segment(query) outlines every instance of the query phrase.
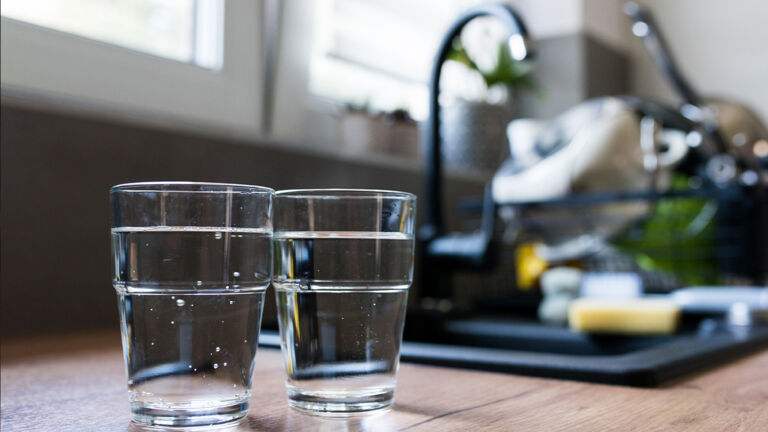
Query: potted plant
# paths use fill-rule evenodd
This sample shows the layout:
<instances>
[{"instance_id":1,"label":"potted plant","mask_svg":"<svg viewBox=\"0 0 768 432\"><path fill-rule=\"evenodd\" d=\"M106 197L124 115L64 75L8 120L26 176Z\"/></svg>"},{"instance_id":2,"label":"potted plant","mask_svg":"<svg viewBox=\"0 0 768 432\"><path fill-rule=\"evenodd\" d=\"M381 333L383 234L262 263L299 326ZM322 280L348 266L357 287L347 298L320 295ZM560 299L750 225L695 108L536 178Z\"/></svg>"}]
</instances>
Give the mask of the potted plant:
<instances>
[{"instance_id":1,"label":"potted plant","mask_svg":"<svg viewBox=\"0 0 768 432\"><path fill-rule=\"evenodd\" d=\"M513 60L506 42L499 42L496 46L494 61L482 68L472 57L460 39L456 38L452 51L445 66L463 69L464 79L457 79L453 81L463 83L474 82L470 91L461 91L452 102L444 106L442 124L444 141L443 146L443 157L447 166L472 171L493 172L509 154L506 132L506 126L514 117L516 96L519 92L536 90L538 87L533 76L532 66L529 62Z\"/></svg>"}]
</instances>

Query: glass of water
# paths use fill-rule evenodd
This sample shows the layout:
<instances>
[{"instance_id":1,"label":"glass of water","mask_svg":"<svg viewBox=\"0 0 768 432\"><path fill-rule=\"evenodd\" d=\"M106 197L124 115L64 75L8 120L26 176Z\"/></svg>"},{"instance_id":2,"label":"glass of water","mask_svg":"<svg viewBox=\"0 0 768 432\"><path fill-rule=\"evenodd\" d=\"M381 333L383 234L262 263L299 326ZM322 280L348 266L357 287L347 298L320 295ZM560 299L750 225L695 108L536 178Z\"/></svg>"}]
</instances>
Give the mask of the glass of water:
<instances>
[{"instance_id":1,"label":"glass of water","mask_svg":"<svg viewBox=\"0 0 768 432\"><path fill-rule=\"evenodd\" d=\"M392 191L331 189L282 191L275 194L274 279L282 348L287 376L287 393L289 406L308 412L333 415L345 415L386 408L393 402L408 290L412 282L414 246L414 221L416 198L413 194Z\"/></svg>"},{"instance_id":2,"label":"glass of water","mask_svg":"<svg viewBox=\"0 0 768 432\"><path fill-rule=\"evenodd\" d=\"M140 424L177 427L218 424L246 416L250 396L252 371L257 347L264 295L271 279L271 246L272 234L271 211L273 190L264 187L228 184L170 182L166 183L135 183L115 186L110 191L113 214L112 231L113 285L117 292L132 419Z\"/></svg>"}]
</instances>

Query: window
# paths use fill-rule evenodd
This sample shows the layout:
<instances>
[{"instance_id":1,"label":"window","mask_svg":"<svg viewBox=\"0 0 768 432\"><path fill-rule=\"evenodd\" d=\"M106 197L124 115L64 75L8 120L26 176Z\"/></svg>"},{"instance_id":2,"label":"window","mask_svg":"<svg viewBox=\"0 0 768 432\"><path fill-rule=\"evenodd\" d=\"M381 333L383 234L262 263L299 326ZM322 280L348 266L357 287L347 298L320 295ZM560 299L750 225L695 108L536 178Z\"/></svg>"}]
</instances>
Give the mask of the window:
<instances>
[{"instance_id":1,"label":"window","mask_svg":"<svg viewBox=\"0 0 768 432\"><path fill-rule=\"evenodd\" d=\"M251 138L260 134L263 98L262 23L261 2L218 0L2 0L1 73L3 95L50 100L92 111L112 113L146 122Z\"/></svg>"},{"instance_id":2,"label":"window","mask_svg":"<svg viewBox=\"0 0 768 432\"><path fill-rule=\"evenodd\" d=\"M76 0L4 0L0 7L3 16L109 43L147 53L212 69L219 68L221 59L221 39L223 11L223 0Z\"/></svg>"},{"instance_id":3,"label":"window","mask_svg":"<svg viewBox=\"0 0 768 432\"><path fill-rule=\"evenodd\" d=\"M314 94L338 101L384 110L403 108L413 111L424 109L418 101L426 99L426 83L428 79L429 64L444 26L443 20L433 18L428 6L435 6L434 1L412 2L403 1L379 2L372 0L319 0L316 15L315 42L310 63L309 91Z\"/></svg>"},{"instance_id":4,"label":"window","mask_svg":"<svg viewBox=\"0 0 768 432\"><path fill-rule=\"evenodd\" d=\"M310 64L309 90L312 94L344 103L367 107L376 111L407 109L415 119L425 119L428 112L428 90L426 86L437 46L447 28L459 13L478 2L470 0L422 0L417 2L406 0L379 1L375 0L318 0L314 42ZM488 26L487 22L483 26L484 31Z\"/></svg>"},{"instance_id":5,"label":"window","mask_svg":"<svg viewBox=\"0 0 768 432\"><path fill-rule=\"evenodd\" d=\"M345 111L338 108L348 105L377 112L405 109L417 121L426 119L428 112L428 83L431 66L439 43L448 27L460 13L483 0L303 0L282 2L282 25L273 110L274 116L273 136L283 142L306 143L319 150L337 152L343 139L340 131ZM446 88L441 97L456 95L458 86L482 84L482 77L467 78L468 73L462 65L456 64L459 73L453 73L447 63L443 70L442 83ZM481 34L498 22L490 18L491 25L475 20L464 31L470 31L475 23ZM491 48L494 55L498 52L492 44L478 43L482 51Z\"/></svg>"}]
</instances>

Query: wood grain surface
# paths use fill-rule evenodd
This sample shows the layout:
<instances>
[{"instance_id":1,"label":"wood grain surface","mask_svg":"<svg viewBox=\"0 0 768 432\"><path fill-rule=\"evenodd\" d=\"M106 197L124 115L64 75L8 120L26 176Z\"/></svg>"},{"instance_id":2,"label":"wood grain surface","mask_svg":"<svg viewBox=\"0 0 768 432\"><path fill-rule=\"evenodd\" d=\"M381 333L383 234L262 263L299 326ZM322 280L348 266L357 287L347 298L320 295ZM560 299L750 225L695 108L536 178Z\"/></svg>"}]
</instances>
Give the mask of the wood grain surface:
<instances>
[{"instance_id":1,"label":"wood grain surface","mask_svg":"<svg viewBox=\"0 0 768 432\"><path fill-rule=\"evenodd\" d=\"M257 356L250 413L242 423L219 430L236 431L513 431L581 431L585 430L702 431L768 431L768 350L658 389L640 389L406 364L401 365L394 409L384 413L348 420L318 418L293 411L286 405L283 384L284 374L279 350L261 349ZM90 333L6 341L2 343L0 383L0 410L2 431L137 431L142 429L130 423L124 370L119 335L112 333Z\"/></svg>"}]
</instances>

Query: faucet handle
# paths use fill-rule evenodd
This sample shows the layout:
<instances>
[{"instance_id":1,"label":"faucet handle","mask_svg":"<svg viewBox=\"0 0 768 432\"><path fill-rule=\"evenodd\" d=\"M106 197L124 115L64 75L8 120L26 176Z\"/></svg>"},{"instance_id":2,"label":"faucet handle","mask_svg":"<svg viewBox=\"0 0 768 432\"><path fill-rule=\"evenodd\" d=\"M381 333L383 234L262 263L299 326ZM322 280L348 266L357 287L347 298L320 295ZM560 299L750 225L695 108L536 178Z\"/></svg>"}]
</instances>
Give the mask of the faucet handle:
<instances>
[{"instance_id":1,"label":"faucet handle","mask_svg":"<svg viewBox=\"0 0 768 432\"><path fill-rule=\"evenodd\" d=\"M427 242L426 249L428 259L433 262L448 266L452 269L458 268L479 270L493 268L497 261L498 247L494 238L494 232L496 224L496 207L490 185L487 185L484 193L481 225L480 230L469 233L451 233L438 236Z\"/></svg>"}]
</instances>

